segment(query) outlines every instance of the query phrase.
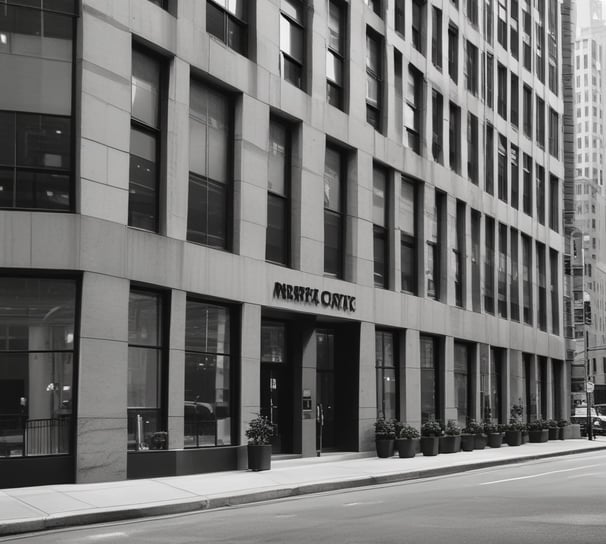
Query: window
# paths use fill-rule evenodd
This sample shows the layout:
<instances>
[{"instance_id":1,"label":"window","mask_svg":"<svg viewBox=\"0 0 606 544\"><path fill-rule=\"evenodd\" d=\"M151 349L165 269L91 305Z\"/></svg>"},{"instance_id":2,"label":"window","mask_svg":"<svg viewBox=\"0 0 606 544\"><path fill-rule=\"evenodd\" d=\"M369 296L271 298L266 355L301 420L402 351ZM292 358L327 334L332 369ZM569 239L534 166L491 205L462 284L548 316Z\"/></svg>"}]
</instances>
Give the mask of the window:
<instances>
[{"instance_id":1,"label":"window","mask_svg":"<svg viewBox=\"0 0 606 544\"><path fill-rule=\"evenodd\" d=\"M188 299L186 303L185 330L184 420L184 444L185 448L194 447L224 446L233 444L233 417L234 407L232 398L234 365L231 358L232 320L231 311L229 307Z\"/></svg>"},{"instance_id":2,"label":"window","mask_svg":"<svg viewBox=\"0 0 606 544\"><path fill-rule=\"evenodd\" d=\"M544 83L545 79L545 59L546 55L545 46L545 37L543 21L545 15L544 8L538 10L539 17L536 21L536 61L535 68L537 76L540 82Z\"/></svg>"},{"instance_id":3,"label":"window","mask_svg":"<svg viewBox=\"0 0 606 544\"><path fill-rule=\"evenodd\" d=\"M545 144L545 103L541 98L537 97L536 100L536 140L538 147L544 148Z\"/></svg>"},{"instance_id":4,"label":"window","mask_svg":"<svg viewBox=\"0 0 606 544\"><path fill-rule=\"evenodd\" d=\"M373 168L373 238L374 272L374 287L387 288L388 284L388 272L387 267L389 263L388 254L388 232L387 228L388 224L387 218L388 214L387 197L388 199L388 187L387 174L384 168L374 165Z\"/></svg>"},{"instance_id":5,"label":"window","mask_svg":"<svg viewBox=\"0 0 606 544\"><path fill-rule=\"evenodd\" d=\"M442 68L442 10L432 6L432 62L440 72Z\"/></svg>"},{"instance_id":6,"label":"window","mask_svg":"<svg viewBox=\"0 0 606 544\"><path fill-rule=\"evenodd\" d=\"M432 129L433 134L432 139L432 156L435 161L441 164L443 163L443 96L434 89L432 91Z\"/></svg>"},{"instance_id":7,"label":"window","mask_svg":"<svg viewBox=\"0 0 606 544\"><path fill-rule=\"evenodd\" d=\"M376 330L375 334L376 360L377 400L377 417L384 417L386 420L399 419L399 400L398 371L397 356L398 352L395 333L386 331Z\"/></svg>"},{"instance_id":8,"label":"window","mask_svg":"<svg viewBox=\"0 0 606 544\"><path fill-rule=\"evenodd\" d=\"M476 185L479 183L478 174L479 176L478 153L473 151L478 149L478 118L474 115L468 112L467 135L467 140L468 144L467 149L467 167L469 180Z\"/></svg>"},{"instance_id":9,"label":"window","mask_svg":"<svg viewBox=\"0 0 606 544\"><path fill-rule=\"evenodd\" d=\"M471 42L467 41L466 44L466 57L467 55L466 64L466 89L472 94L477 96L478 92L478 49Z\"/></svg>"},{"instance_id":10,"label":"window","mask_svg":"<svg viewBox=\"0 0 606 544\"><path fill-rule=\"evenodd\" d=\"M366 45L367 45L366 54L367 94L366 98L367 112L366 118L368 123L372 125L376 130L381 131L381 107L383 90L382 87L382 64L383 60L382 53L382 41L379 35L367 28Z\"/></svg>"},{"instance_id":11,"label":"window","mask_svg":"<svg viewBox=\"0 0 606 544\"><path fill-rule=\"evenodd\" d=\"M458 83L458 30L456 26L452 24L449 24L448 33L448 43L449 75L453 82Z\"/></svg>"},{"instance_id":12,"label":"window","mask_svg":"<svg viewBox=\"0 0 606 544\"><path fill-rule=\"evenodd\" d=\"M396 31L404 38L405 32L405 0L395 0L394 18L394 27Z\"/></svg>"},{"instance_id":13,"label":"window","mask_svg":"<svg viewBox=\"0 0 606 544\"><path fill-rule=\"evenodd\" d=\"M431 420L440 420L440 393L439 368L440 370L438 347L438 339L430 336L420 335L421 392L421 419L422 423Z\"/></svg>"},{"instance_id":14,"label":"window","mask_svg":"<svg viewBox=\"0 0 606 544\"><path fill-rule=\"evenodd\" d=\"M550 175L550 192L549 196L550 200L550 208L549 206L550 214L549 225L552 230L559 233L560 212L559 211L559 181L557 177L553 175Z\"/></svg>"},{"instance_id":15,"label":"window","mask_svg":"<svg viewBox=\"0 0 606 544\"><path fill-rule=\"evenodd\" d=\"M550 284L551 306L551 330L553 334L559 334L559 305L560 305L558 289L558 252L550 248L549 252L550 264Z\"/></svg>"},{"instance_id":16,"label":"window","mask_svg":"<svg viewBox=\"0 0 606 544\"><path fill-rule=\"evenodd\" d=\"M165 348L166 335L163 314L165 303L161 294L148 291L131 289L129 299L128 354L127 402L128 410L128 450L165 449L157 446L157 433L166 432L167 427L166 400L166 388L167 374Z\"/></svg>"},{"instance_id":17,"label":"window","mask_svg":"<svg viewBox=\"0 0 606 544\"><path fill-rule=\"evenodd\" d=\"M469 20L472 25L477 26L478 22L478 0L467 0L467 16Z\"/></svg>"},{"instance_id":18,"label":"window","mask_svg":"<svg viewBox=\"0 0 606 544\"><path fill-rule=\"evenodd\" d=\"M486 54L486 103L488 107L492 109L494 106L494 57L490 54Z\"/></svg>"},{"instance_id":19,"label":"window","mask_svg":"<svg viewBox=\"0 0 606 544\"><path fill-rule=\"evenodd\" d=\"M276 119L271 119L269 129L268 176L268 191L266 241L266 260L288 266L290 250L289 246L290 234L290 181L291 137L289 127Z\"/></svg>"},{"instance_id":20,"label":"window","mask_svg":"<svg viewBox=\"0 0 606 544\"><path fill-rule=\"evenodd\" d=\"M74 279L20 277L0 277L0 306L2 310L2 322L0 330L0 400L2 415L0 419L0 435L2 439L0 457L19 457L70 454L74 430L73 419L73 397L75 357L74 346L78 344L76 322L77 284Z\"/></svg>"},{"instance_id":21,"label":"window","mask_svg":"<svg viewBox=\"0 0 606 544\"><path fill-rule=\"evenodd\" d=\"M532 284L531 271L532 269L531 240L527 235L521 234L522 244L522 261L523 283L522 289L523 313L523 319L526 324L532 325Z\"/></svg>"},{"instance_id":22,"label":"window","mask_svg":"<svg viewBox=\"0 0 606 544\"><path fill-rule=\"evenodd\" d=\"M281 72L284 79L299 88L303 89L304 85L304 75L303 70L305 54L304 52L305 44L305 30L304 7L300 0L281 0L280 33L281 65Z\"/></svg>"},{"instance_id":23,"label":"window","mask_svg":"<svg viewBox=\"0 0 606 544\"><path fill-rule=\"evenodd\" d=\"M497 69L497 109L498 113L503 119L507 120L507 69L502 65L498 62Z\"/></svg>"},{"instance_id":24,"label":"window","mask_svg":"<svg viewBox=\"0 0 606 544\"><path fill-rule=\"evenodd\" d=\"M523 191L522 198L523 204L522 211L532 217L532 159L528 154L523 154Z\"/></svg>"},{"instance_id":25,"label":"window","mask_svg":"<svg viewBox=\"0 0 606 544\"><path fill-rule=\"evenodd\" d=\"M497 19L498 23L497 28L497 40L500 45L507 51L507 35L508 25L507 4L507 0L498 0L498 8Z\"/></svg>"},{"instance_id":26,"label":"window","mask_svg":"<svg viewBox=\"0 0 606 544\"><path fill-rule=\"evenodd\" d=\"M340 109L344 110L344 84L345 44L345 27L346 16L345 12L346 6L337 2L334 0L330 0L329 7L328 30L328 39L326 65L327 75L327 99L328 103Z\"/></svg>"},{"instance_id":27,"label":"window","mask_svg":"<svg viewBox=\"0 0 606 544\"><path fill-rule=\"evenodd\" d=\"M512 228L511 231L510 272L510 298L511 296L510 311L511 319L519 322L520 317L519 308L519 276L518 278L519 271L518 248L518 231Z\"/></svg>"},{"instance_id":28,"label":"window","mask_svg":"<svg viewBox=\"0 0 606 544\"><path fill-rule=\"evenodd\" d=\"M4 2L0 11L0 75L0 208L41 210L62 212L74 210L74 187L72 145L72 63L76 8L73 2L67 1L63 3L62 13L40 9L40 1L35 8L10 4L26 4L32 7L36 2Z\"/></svg>"},{"instance_id":29,"label":"window","mask_svg":"<svg viewBox=\"0 0 606 544\"><path fill-rule=\"evenodd\" d=\"M510 0L510 11L511 15L510 20L510 51L512 56L518 61L519 55L519 37L518 31L519 15L518 0Z\"/></svg>"},{"instance_id":30,"label":"window","mask_svg":"<svg viewBox=\"0 0 606 544\"><path fill-rule=\"evenodd\" d=\"M506 202L508 198L507 161L507 141L505 137L499 134L498 137L498 161L497 165L498 183L498 198Z\"/></svg>"},{"instance_id":31,"label":"window","mask_svg":"<svg viewBox=\"0 0 606 544\"><path fill-rule=\"evenodd\" d=\"M425 38L425 0L412 0L412 20L411 24L412 28L412 43L414 48L418 50L421 54L425 54L425 44L424 46Z\"/></svg>"},{"instance_id":32,"label":"window","mask_svg":"<svg viewBox=\"0 0 606 544\"><path fill-rule=\"evenodd\" d=\"M537 270L538 278L537 276L538 290L538 311L537 315L538 319L538 328L543 331L547 331L547 304L546 281L546 264L545 245L538 242L536 243L537 259Z\"/></svg>"},{"instance_id":33,"label":"window","mask_svg":"<svg viewBox=\"0 0 606 544\"><path fill-rule=\"evenodd\" d=\"M518 77L512 71L511 77L510 118L511 123L516 129L519 125L519 88Z\"/></svg>"},{"instance_id":34,"label":"window","mask_svg":"<svg viewBox=\"0 0 606 544\"><path fill-rule=\"evenodd\" d=\"M536 195L537 217L538 220L541 225L545 225L545 198L546 194L545 189L545 172L544 168L537 163L536 166Z\"/></svg>"},{"instance_id":35,"label":"window","mask_svg":"<svg viewBox=\"0 0 606 544\"><path fill-rule=\"evenodd\" d=\"M485 0L484 21L484 36L487 43L492 44L493 42L493 0Z\"/></svg>"},{"instance_id":36,"label":"window","mask_svg":"<svg viewBox=\"0 0 606 544\"><path fill-rule=\"evenodd\" d=\"M498 236L499 236L498 261L498 282L497 291L498 301L497 305L499 317L507 318L508 312L507 287L508 264L507 231L508 230L506 225L499 223Z\"/></svg>"},{"instance_id":37,"label":"window","mask_svg":"<svg viewBox=\"0 0 606 544\"><path fill-rule=\"evenodd\" d=\"M530 88L524 85L523 90L523 129L524 133L527 137L532 138L532 92Z\"/></svg>"},{"instance_id":38,"label":"window","mask_svg":"<svg viewBox=\"0 0 606 544\"><path fill-rule=\"evenodd\" d=\"M484 284L484 308L486 312L493 314L495 313L494 301L494 266L495 244L495 226L494 219L487 217L485 219L485 239Z\"/></svg>"},{"instance_id":39,"label":"window","mask_svg":"<svg viewBox=\"0 0 606 544\"><path fill-rule=\"evenodd\" d=\"M457 411L457 421L460 427L465 427L472 416L472 393L473 395L472 382L473 370L471 354L472 349L468 344L460 342L454 342L454 376L455 398L455 407Z\"/></svg>"},{"instance_id":40,"label":"window","mask_svg":"<svg viewBox=\"0 0 606 544\"><path fill-rule=\"evenodd\" d=\"M510 152L511 159L510 178L511 193L510 202L511 206L515 209L518 209L519 205L519 149L517 146L511 145Z\"/></svg>"},{"instance_id":41,"label":"window","mask_svg":"<svg viewBox=\"0 0 606 544\"><path fill-rule=\"evenodd\" d=\"M455 304L459 307L464 307L464 299L466 272L465 266L466 230L466 208L465 203L461 201L457 201L456 208L456 234L454 240L454 245L453 249L454 255L454 272L453 276L454 280Z\"/></svg>"},{"instance_id":42,"label":"window","mask_svg":"<svg viewBox=\"0 0 606 544\"><path fill-rule=\"evenodd\" d=\"M549 89L557 96L559 87L558 74L558 29L557 18L558 6L556 0L549 0L548 11L548 54L549 70L548 81Z\"/></svg>"},{"instance_id":43,"label":"window","mask_svg":"<svg viewBox=\"0 0 606 544\"><path fill-rule=\"evenodd\" d=\"M549 111L549 153L553 156L557 158L559 157L559 117L556 111L550 108Z\"/></svg>"},{"instance_id":44,"label":"window","mask_svg":"<svg viewBox=\"0 0 606 544\"><path fill-rule=\"evenodd\" d=\"M382 0L363 0L366 4L373 12L381 17L381 4Z\"/></svg>"},{"instance_id":45,"label":"window","mask_svg":"<svg viewBox=\"0 0 606 544\"><path fill-rule=\"evenodd\" d=\"M407 92L404 107L404 119L409 148L420 155L421 139L421 129L422 125L421 118L422 106L423 78L422 74L411 65L409 64Z\"/></svg>"},{"instance_id":46,"label":"window","mask_svg":"<svg viewBox=\"0 0 606 544\"><path fill-rule=\"evenodd\" d=\"M159 160L162 131L160 110L162 98L161 80L162 74L160 61L139 49L133 47L132 56L132 100L130 146L129 204L128 211L128 225L157 233L159 226L159 185L160 175Z\"/></svg>"},{"instance_id":47,"label":"window","mask_svg":"<svg viewBox=\"0 0 606 544\"><path fill-rule=\"evenodd\" d=\"M492 196L494 193L494 129L489 123L486 126L485 151L485 191Z\"/></svg>"},{"instance_id":48,"label":"window","mask_svg":"<svg viewBox=\"0 0 606 544\"><path fill-rule=\"evenodd\" d=\"M527 0L523 0L522 5L522 14L523 30L522 34L523 50L523 65L526 70L531 71L532 69L532 18L529 6L528 5Z\"/></svg>"},{"instance_id":49,"label":"window","mask_svg":"<svg viewBox=\"0 0 606 544\"><path fill-rule=\"evenodd\" d=\"M400 240L401 242L401 258L400 262L401 276L401 290L417 295L417 268L418 264L417 251L417 225L418 219L417 214L418 190L415 184L402 177L401 182L401 187L399 213Z\"/></svg>"},{"instance_id":50,"label":"window","mask_svg":"<svg viewBox=\"0 0 606 544\"><path fill-rule=\"evenodd\" d=\"M344 245L345 219L346 163L344 153L332 146L327 146L325 158L324 183L324 273L341 278L343 277Z\"/></svg>"},{"instance_id":51,"label":"window","mask_svg":"<svg viewBox=\"0 0 606 544\"><path fill-rule=\"evenodd\" d=\"M429 218L430 228L427 243L426 270L427 283L426 288L427 296L439 301L442 295L441 288L441 265L442 243L442 234L443 216L445 209L445 196L443 193L436 191L434 205Z\"/></svg>"},{"instance_id":52,"label":"window","mask_svg":"<svg viewBox=\"0 0 606 544\"><path fill-rule=\"evenodd\" d=\"M231 0L227 2L224 0L207 0L206 24L207 31L216 37L232 49L243 55L247 56L248 42L248 26L247 28L248 14L247 12L248 4L247 0Z\"/></svg>"},{"instance_id":53,"label":"window","mask_svg":"<svg viewBox=\"0 0 606 544\"><path fill-rule=\"evenodd\" d=\"M449 163L451 170L457 173L460 173L460 165L461 161L460 156L460 140L461 136L460 117L460 108L450 101L449 106Z\"/></svg>"},{"instance_id":54,"label":"window","mask_svg":"<svg viewBox=\"0 0 606 544\"><path fill-rule=\"evenodd\" d=\"M481 300L480 281L481 272L480 249L480 234L481 214L477 211L472 209L471 214L471 235L472 253L471 257L472 287L472 308L474 312L481 312Z\"/></svg>"},{"instance_id":55,"label":"window","mask_svg":"<svg viewBox=\"0 0 606 544\"><path fill-rule=\"evenodd\" d=\"M187 240L222 249L229 249L229 223L231 215L230 205L231 199L231 155L230 144L232 133L231 103L225 93L193 80L190 87L190 163L187 230Z\"/></svg>"}]
</instances>

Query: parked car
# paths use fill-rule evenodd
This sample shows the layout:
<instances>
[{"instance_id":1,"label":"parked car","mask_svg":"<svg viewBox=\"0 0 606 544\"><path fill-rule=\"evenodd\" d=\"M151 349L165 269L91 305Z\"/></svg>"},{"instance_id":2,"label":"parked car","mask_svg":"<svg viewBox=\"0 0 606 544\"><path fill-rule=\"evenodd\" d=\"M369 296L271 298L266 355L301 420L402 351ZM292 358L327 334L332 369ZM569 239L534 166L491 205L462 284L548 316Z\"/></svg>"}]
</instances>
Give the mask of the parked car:
<instances>
[{"instance_id":1,"label":"parked car","mask_svg":"<svg viewBox=\"0 0 606 544\"><path fill-rule=\"evenodd\" d=\"M592 422L592 431L594 435L606 435L606 405L594 405L590 410L590 415ZM587 405L579 405L575 407L574 412L570 419L572 424L580 424L582 437L586 435L587 411Z\"/></svg>"}]
</instances>

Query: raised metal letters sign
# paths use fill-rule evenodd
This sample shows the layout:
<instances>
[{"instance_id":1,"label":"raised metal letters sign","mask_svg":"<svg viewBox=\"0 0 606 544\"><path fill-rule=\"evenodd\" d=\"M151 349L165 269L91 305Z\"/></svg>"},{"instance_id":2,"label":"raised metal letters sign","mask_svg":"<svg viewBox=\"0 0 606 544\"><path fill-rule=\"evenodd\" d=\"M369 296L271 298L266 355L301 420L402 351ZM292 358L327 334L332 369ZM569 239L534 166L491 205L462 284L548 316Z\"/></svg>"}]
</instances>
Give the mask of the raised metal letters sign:
<instances>
[{"instance_id":1,"label":"raised metal letters sign","mask_svg":"<svg viewBox=\"0 0 606 544\"><path fill-rule=\"evenodd\" d=\"M346 312L356 312L356 297L348 295L332 292L327 290L322 291L313 288L301 286L295 286L288 284L279 282L275 282L274 286L273 297L279 299L288 300L316 306L320 305L326 308L334 309Z\"/></svg>"}]
</instances>

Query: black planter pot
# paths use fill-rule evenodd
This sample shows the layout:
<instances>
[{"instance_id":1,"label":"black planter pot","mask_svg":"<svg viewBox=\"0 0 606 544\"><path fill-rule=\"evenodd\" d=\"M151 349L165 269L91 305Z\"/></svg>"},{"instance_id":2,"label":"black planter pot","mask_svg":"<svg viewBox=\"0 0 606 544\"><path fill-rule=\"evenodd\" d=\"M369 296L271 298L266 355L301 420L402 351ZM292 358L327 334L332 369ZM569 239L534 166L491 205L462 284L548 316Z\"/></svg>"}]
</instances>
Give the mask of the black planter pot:
<instances>
[{"instance_id":1,"label":"black planter pot","mask_svg":"<svg viewBox=\"0 0 606 544\"><path fill-rule=\"evenodd\" d=\"M475 435L474 436L474 449L481 450L482 450L486 447L487 443L487 436L484 434L477 434Z\"/></svg>"},{"instance_id":2,"label":"black planter pot","mask_svg":"<svg viewBox=\"0 0 606 544\"><path fill-rule=\"evenodd\" d=\"M510 446L520 446L522 443L522 432L518 430L518 431L513 430L509 430L505 432L505 442Z\"/></svg>"},{"instance_id":3,"label":"black planter pot","mask_svg":"<svg viewBox=\"0 0 606 544\"><path fill-rule=\"evenodd\" d=\"M548 431L549 436L549 440L559 440L560 438L560 429L556 427L557 428L549 428Z\"/></svg>"},{"instance_id":4,"label":"black planter pot","mask_svg":"<svg viewBox=\"0 0 606 544\"><path fill-rule=\"evenodd\" d=\"M272 445L256 445L250 444L247 446L248 450L248 466L250 470L255 471L269 470L271 467L271 463Z\"/></svg>"},{"instance_id":5,"label":"black planter pot","mask_svg":"<svg viewBox=\"0 0 606 544\"><path fill-rule=\"evenodd\" d=\"M425 436L420 438L421 451L424 456L436 456L439 452L440 438L435 436Z\"/></svg>"},{"instance_id":6,"label":"black planter pot","mask_svg":"<svg viewBox=\"0 0 606 544\"><path fill-rule=\"evenodd\" d=\"M461 437L461 449L464 451L473 451L474 449L475 438L473 434L462 434Z\"/></svg>"},{"instance_id":7,"label":"black planter pot","mask_svg":"<svg viewBox=\"0 0 606 544\"><path fill-rule=\"evenodd\" d=\"M444 436L440 437L439 453L455 453L460 451L461 438L460 435L455 436L449 435Z\"/></svg>"},{"instance_id":8,"label":"black planter pot","mask_svg":"<svg viewBox=\"0 0 606 544\"><path fill-rule=\"evenodd\" d=\"M527 429L526 431L522 431L522 444L528 443L529 441L529 435Z\"/></svg>"},{"instance_id":9,"label":"black planter pot","mask_svg":"<svg viewBox=\"0 0 606 544\"><path fill-rule=\"evenodd\" d=\"M549 438L549 433L548 429L544 429L540 430L528 430L529 438L529 442L534 443L540 443L547 442Z\"/></svg>"},{"instance_id":10,"label":"black planter pot","mask_svg":"<svg viewBox=\"0 0 606 544\"><path fill-rule=\"evenodd\" d=\"M487 436L487 445L492 448L500 448L502 444L503 435L500 433L492 433L488 435Z\"/></svg>"},{"instance_id":11,"label":"black planter pot","mask_svg":"<svg viewBox=\"0 0 606 544\"><path fill-rule=\"evenodd\" d=\"M417 451L419 443L419 439L397 439L396 441L398 452L400 458L412 458L416 456Z\"/></svg>"},{"instance_id":12,"label":"black planter pot","mask_svg":"<svg viewBox=\"0 0 606 544\"><path fill-rule=\"evenodd\" d=\"M380 458L388 458L394 455L394 447L395 439L376 439L376 446L377 456Z\"/></svg>"}]
</instances>

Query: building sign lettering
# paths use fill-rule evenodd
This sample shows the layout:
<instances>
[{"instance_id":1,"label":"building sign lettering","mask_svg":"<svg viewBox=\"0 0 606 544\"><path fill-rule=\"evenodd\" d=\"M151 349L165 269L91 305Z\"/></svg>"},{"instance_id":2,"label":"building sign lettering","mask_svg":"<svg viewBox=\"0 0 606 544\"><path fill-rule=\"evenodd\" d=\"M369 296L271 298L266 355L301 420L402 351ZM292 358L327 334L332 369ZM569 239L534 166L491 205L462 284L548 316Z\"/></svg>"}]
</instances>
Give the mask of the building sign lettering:
<instances>
[{"instance_id":1,"label":"building sign lettering","mask_svg":"<svg viewBox=\"0 0 606 544\"><path fill-rule=\"evenodd\" d=\"M320 305L327 308L339 310L347 312L356 312L356 297L338 293L334 293L328 290L320 291L317 289L301 286L295 286L288 284L275 281L273 295L274 298L316 305Z\"/></svg>"}]
</instances>

